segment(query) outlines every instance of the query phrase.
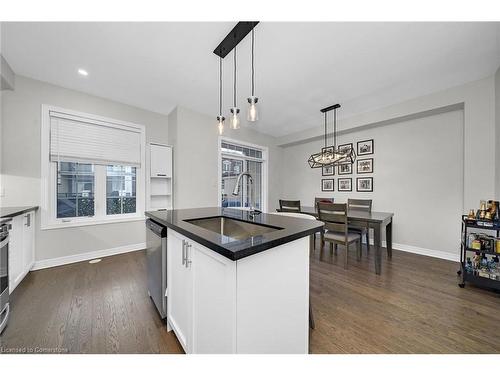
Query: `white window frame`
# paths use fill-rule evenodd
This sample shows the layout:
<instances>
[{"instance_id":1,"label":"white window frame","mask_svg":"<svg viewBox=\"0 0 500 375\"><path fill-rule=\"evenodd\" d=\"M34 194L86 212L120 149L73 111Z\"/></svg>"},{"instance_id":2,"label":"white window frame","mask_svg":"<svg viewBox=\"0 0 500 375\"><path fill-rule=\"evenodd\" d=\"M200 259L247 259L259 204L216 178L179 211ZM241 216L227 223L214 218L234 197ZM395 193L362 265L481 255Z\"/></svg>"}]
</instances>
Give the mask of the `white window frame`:
<instances>
[{"instance_id":1,"label":"white window frame","mask_svg":"<svg viewBox=\"0 0 500 375\"><path fill-rule=\"evenodd\" d=\"M62 228L144 220L145 200L146 147L145 136L145 126L123 121L43 104L41 108L41 203L40 211L41 223L41 230L56 229ZM90 217L57 218L57 168L56 163L50 161L50 115L51 111L85 118L96 123L106 123L134 129L140 133L141 141L141 165L136 167L136 213L106 215L106 166L94 164L94 186L95 208L94 216ZM125 165L121 163L116 165Z\"/></svg>"},{"instance_id":2,"label":"white window frame","mask_svg":"<svg viewBox=\"0 0 500 375\"><path fill-rule=\"evenodd\" d=\"M223 155L234 159L249 160L253 160L262 162L262 205L261 212L267 212L268 202L268 174L269 152L268 147L263 146L221 136L219 136L218 143L218 179L217 177L218 185L218 207L222 207L222 187L221 189L222 181L222 161ZM262 159L247 157L239 157L236 155L222 152L222 142L225 142L235 144L246 147L257 149L262 152ZM249 208L243 207L234 209L239 209L248 210Z\"/></svg>"}]
</instances>

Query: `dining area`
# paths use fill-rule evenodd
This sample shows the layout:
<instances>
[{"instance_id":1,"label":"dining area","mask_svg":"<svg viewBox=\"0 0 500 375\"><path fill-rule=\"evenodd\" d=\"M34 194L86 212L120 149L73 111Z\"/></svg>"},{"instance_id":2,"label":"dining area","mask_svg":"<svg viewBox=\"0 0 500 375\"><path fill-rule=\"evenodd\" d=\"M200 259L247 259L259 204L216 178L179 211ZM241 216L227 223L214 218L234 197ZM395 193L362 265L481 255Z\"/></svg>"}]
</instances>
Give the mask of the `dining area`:
<instances>
[{"instance_id":1,"label":"dining area","mask_svg":"<svg viewBox=\"0 0 500 375\"><path fill-rule=\"evenodd\" d=\"M382 267L382 234L385 233L385 244L388 259L392 259L392 235L393 213L376 211L372 210L373 203L371 199L354 199L348 198L346 203L339 203L332 197L317 197L313 200L314 205L302 205L301 200L280 199L277 212L284 215L293 216L305 219L318 220L324 223L323 230L319 233L320 249L321 254L327 243L331 254L336 256L343 253L343 261L344 269L348 268L349 251L356 250L356 260L361 260L364 241L367 253L374 250L375 273L380 276ZM317 237L313 235L311 249L316 249Z\"/></svg>"}]
</instances>

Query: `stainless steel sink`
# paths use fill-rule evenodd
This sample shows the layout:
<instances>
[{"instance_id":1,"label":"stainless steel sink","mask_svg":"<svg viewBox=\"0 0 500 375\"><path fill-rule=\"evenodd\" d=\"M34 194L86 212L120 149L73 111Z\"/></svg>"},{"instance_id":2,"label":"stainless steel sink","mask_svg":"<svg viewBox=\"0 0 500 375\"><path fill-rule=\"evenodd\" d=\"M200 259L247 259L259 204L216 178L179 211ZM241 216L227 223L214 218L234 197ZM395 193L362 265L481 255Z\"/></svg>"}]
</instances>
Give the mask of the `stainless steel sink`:
<instances>
[{"instance_id":1,"label":"stainless steel sink","mask_svg":"<svg viewBox=\"0 0 500 375\"><path fill-rule=\"evenodd\" d=\"M205 218L186 220L189 223L211 231L237 240L241 240L283 229L283 228L276 227L242 221L220 216L219 217Z\"/></svg>"}]
</instances>

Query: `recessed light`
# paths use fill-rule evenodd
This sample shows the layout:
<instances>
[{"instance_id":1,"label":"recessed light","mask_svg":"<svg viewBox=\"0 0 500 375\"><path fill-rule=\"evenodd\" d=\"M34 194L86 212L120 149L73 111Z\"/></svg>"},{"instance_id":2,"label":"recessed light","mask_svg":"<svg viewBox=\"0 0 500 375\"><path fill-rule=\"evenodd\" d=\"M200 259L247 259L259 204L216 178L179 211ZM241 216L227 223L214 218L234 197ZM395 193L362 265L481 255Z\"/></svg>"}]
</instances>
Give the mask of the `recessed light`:
<instances>
[{"instance_id":1,"label":"recessed light","mask_svg":"<svg viewBox=\"0 0 500 375\"><path fill-rule=\"evenodd\" d=\"M78 73L83 76L88 76L88 72L86 70L82 69L78 69Z\"/></svg>"}]
</instances>

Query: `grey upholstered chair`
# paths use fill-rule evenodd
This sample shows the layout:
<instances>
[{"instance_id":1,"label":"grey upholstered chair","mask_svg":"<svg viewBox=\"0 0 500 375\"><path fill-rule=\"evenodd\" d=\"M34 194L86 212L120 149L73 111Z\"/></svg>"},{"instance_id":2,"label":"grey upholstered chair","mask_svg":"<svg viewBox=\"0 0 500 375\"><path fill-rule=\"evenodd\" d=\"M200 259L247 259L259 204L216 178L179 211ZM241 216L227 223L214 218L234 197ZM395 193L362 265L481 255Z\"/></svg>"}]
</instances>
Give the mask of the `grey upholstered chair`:
<instances>
[{"instance_id":1,"label":"grey upholstered chair","mask_svg":"<svg viewBox=\"0 0 500 375\"><path fill-rule=\"evenodd\" d=\"M293 212L300 213L301 209L301 205L300 200L281 200L280 198L279 202L280 208L280 212Z\"/></svg>"},{"instance_id":2,"label":"grey upholstered chair","mask_svg":"<svg viewBox=\"0 0 500 375\"><path fill-rule=\"evenodd\" d=\"M372 200L366 199L349 199L347 204L349 210L357 210L362 211L371 212L372 208ZM349 230L359 233L361 237L365 236L367 248L368 253L370 249L369 234L369 228L368 224L364 225L360 223L358 224L352 222L349 226Z\"/></svg>"},{"instance_id":3,"label":"grey upholstered chair","mask_svg":"<svg viewBox=\"0 0 500 375\"><path fill-rule=\"evenodd\" d=\"M344 268L347 268L348 262L348 254L349 246L353 243L357 243L357 259L359 260L361 256L361 237L359 233L349 231L348 227L347 204L329 203L318 202L317 206L319 219L321 221L325 224L324 228L326 229L322 237L321 244L321 251L323 250L325 241L330 242L330 249L333 253L333 247L339 244L345 246Z\"/></svg>"}]
</instances>

